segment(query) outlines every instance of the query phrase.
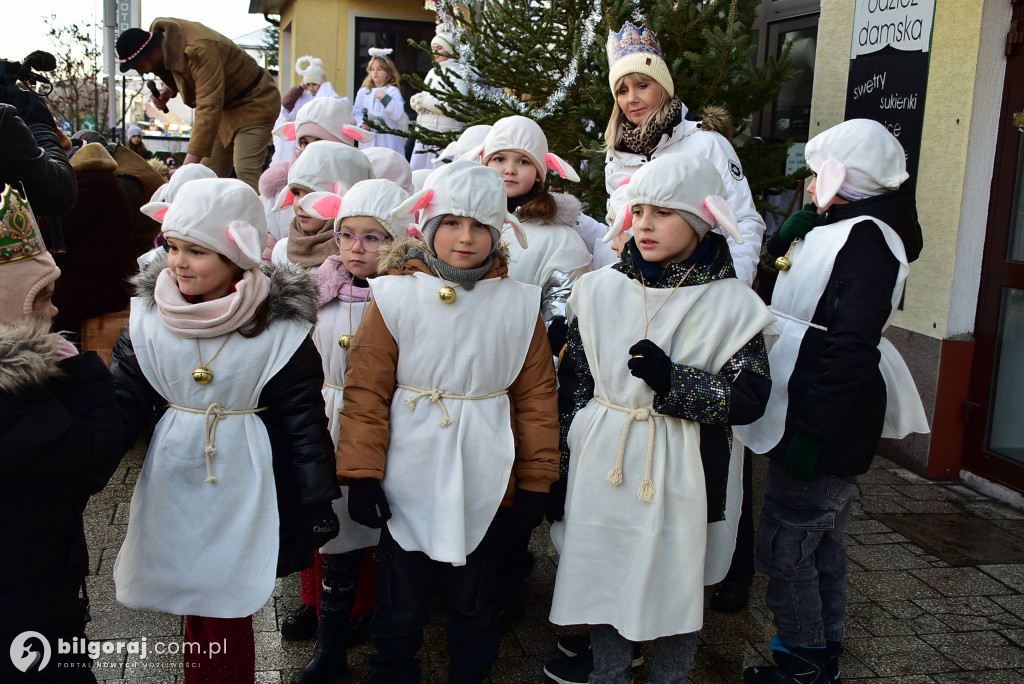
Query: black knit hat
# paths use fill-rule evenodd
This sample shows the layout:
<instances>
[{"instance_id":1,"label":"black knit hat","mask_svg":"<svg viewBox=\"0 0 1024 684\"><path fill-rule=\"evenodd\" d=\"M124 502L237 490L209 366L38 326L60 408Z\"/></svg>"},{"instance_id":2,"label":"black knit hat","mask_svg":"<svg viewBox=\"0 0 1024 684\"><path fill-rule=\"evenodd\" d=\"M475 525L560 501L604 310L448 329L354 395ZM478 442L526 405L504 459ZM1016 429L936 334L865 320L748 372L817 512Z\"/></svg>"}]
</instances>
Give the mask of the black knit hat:
<instances>
[{"instance_id":1,"label":"black knit hat","mask_svg":"<svg viewBox=\"0 0 1024 684\"><path fill-rule=\"evenodd\" d=\"M120 72L124 73L135 67L137 63L148 55L162 42L163 32L152 33L138 28L130 28L120 34L116 42L116 50L120 64Z\"/></svg>"}]
</instances>

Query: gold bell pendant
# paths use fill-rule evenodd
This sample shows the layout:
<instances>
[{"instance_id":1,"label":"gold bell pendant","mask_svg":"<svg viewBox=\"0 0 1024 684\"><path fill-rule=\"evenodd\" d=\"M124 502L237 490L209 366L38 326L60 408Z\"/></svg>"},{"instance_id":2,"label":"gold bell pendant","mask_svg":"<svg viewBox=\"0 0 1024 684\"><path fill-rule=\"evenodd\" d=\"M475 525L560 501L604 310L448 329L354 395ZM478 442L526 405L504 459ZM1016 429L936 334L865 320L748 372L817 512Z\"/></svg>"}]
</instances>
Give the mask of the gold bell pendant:
<instances>
[{"instance_id":1,"label":"gold bell pendant","mask_svg":"<svg viewBox=\"0 0 1024 684\"><path fill-rule=\"evenodd\" d=\"M454 302L456 298L456 293L454 288L448 286L444 286L439 290L438 295L440 300L446 304L450 304Z\"/></svg>"},{"instance_id":2,"label":"gold bell pendant","mask_svg":"<svg viewBox=\"0 0 1024 684\"><path fill-rule=\"evenodd\" d=\"M792 262L786 256L782 256L777 258L775 262L775 266L778 271L787 271L792 267Z\"/></svg>"},{"instance_id":3,"label":"gold bell pendant","mask_svg":"<svg viewBox=\"0 0 1024 684\"><path fill-rule=\"evenodd\" d=\"M350 348L351 340L351 335L346 334L339 336L338 343L341 348L346 350Z\"/></svg>"},{"instance_id":4,"label":"gold bell pendant","mask_svg":"<svg viewBox=\"0 0 1024 684\"><path fill-rule=\"evenodd\" d=\"M209 384L213 378L212 372L207 368L203 366L199 366L193 371L192 376L195 382L202 385Z\"/></svg>"}]
</instances>

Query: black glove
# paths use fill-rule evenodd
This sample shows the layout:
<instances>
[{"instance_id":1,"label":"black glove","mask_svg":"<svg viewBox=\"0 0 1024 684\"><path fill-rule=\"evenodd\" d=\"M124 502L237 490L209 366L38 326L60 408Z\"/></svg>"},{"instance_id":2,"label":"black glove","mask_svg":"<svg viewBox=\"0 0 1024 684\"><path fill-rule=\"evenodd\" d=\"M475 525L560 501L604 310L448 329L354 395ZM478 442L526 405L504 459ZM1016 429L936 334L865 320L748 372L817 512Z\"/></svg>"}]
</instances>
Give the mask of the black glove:
<instances>
[{"instance_id":1,"label":"black glove","mask_svg":"<svg viewBox=\"0 0 1024 684\"><path fill-rule=\"evenodd\" d=\"M16 85L10 85L5 88L3 100L17 108L19 117L24 121L26 125L41 124L52 130L56 131L56 123L53 116L40 96L35 92L21 89Z\"/></svg>"},{"instance_id":2,"label":"black glove","mask_svg":"<svg viewBox=\"0 0 1024 684\"><path fill-rule=\"evenodd\" d=\"M632 375L644 381L659 395L668 395L671 389L671 382L672 362L666 353L656 344L648 339L643 339L632 346L628 351L631 357L628 362L628 367Z\"/></svg>"},{"instance_id":3,"label":"black glove","mask_svg":"<svg viewBox=\"0 0 1024 684\"><path fill-rule=\"evenodd\" d=\"M300 511L301 521L301 528L309 532L309 543L311 548L319 548L337 536L340 529L339 522L330 502L312 503L302 504Z\"/></svg>"},{"instance_id":4,"label":"black glove","mask_svg":"<svg viewBox=\"0 0 1024 684\"><path fill-rule=\"evenodd\" d=\"M548 493L536 492L517 488L511 511L511 518L510 529L514 534L527 535L543 521L548 497Z\"/></svg>"},{"instance_id":5,"label":"black glove","mask_svg":"<svg viewBox=\"0 0 1024 684\"><path fill-rule=\"evenodd\" d=\"M569 329L564 316L554 316L551 320L547 329L547 334L550 346L552 351L552 355L557 356L561 353L562 348L565 346Z\"/></svg>"},{"instance_id":6,"label":"black glove","mask_svg":"<svg viewBox=\"0 0 1024 684\"><path fill-rule=\"evenodd\" d=\"M562 521L564 515L564 509L567 490L567 479L562 476L559 480L552 484L547 498L545 515L550 522Z\"/></svg>"},{"instance_id":7,"label":"black glove","mask_svg":"<svg viewBox=\"0 0 1024 684\"><path fill-rule=\"evenodd\" d=\"M350 517L353 521L365 526L376 529L381 528L387 520L391 518L391 511L382 487L381 481L373 478L351 480L349 484L348 497L348 509Z\"/></svg>"}]
</instances>

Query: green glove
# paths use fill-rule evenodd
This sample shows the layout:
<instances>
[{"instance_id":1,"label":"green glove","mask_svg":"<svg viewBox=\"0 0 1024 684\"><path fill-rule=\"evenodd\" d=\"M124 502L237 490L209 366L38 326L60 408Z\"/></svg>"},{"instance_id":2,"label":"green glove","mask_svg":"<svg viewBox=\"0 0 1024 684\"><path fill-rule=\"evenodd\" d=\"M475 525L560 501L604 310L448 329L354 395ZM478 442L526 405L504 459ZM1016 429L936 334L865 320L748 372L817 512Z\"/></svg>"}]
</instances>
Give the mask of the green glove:
<instances>
[{"instance_id":1,"label":"green glove","mask_svg":"<svg viewBox=\"0 0 1024 684\"><path fill-rule=\"evenodd\" d=\"M808 483L813 481L816 476L816 462L824 445L822 441L808 435L797 429L793 434L788 447L785 461L786 469L793 478L801 482Z\"/></svg>"},{"instance_id":2,"label":"green glove","mask_svg":"<svg viewBox=\"0 0 1024 684\"><path fill-rule=\"evenodd\" d=\"M798 238L802 239L812 230L815 225L818 217L818 213L814 204L808 203L803 209L793 212L780 227L778 232L780 240L787 246Z\"/></svg>"}]
</instances>

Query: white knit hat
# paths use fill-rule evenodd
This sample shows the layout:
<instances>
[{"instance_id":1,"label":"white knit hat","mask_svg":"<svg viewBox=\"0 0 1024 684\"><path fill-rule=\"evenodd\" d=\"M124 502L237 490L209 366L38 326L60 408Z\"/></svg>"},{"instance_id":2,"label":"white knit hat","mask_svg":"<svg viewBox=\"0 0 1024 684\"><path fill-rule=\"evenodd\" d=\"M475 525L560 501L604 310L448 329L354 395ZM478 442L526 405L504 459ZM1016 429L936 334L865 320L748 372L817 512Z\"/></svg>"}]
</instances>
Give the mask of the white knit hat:
<instances>
[{"instance_id":1,"label":"white knit hat","mask_svg":"<svg viewBox=\"0 0 1024 684\"><path fill-rule=\"evenodd\" d=\"M310 56L302 56L296 62L296 72L302 76L302 85L311 84L321 84L326 76L326 72L321 59Z\"/></svg>"},{"instance_id":2,"label":"white knit hat","mask_svg":"<svg viewBox=\"0 0 1024 684\"><path fill-rule=\"evenodd\" d=\"M638 27L627 21L618 33L610 32L607 44L607 51L609 67L609 83L613 93L617 82L623 77L632 73L639 73L651 77L661 85L670 97L674 95L674 83L656 35L648 27Z\"/></svg>"},{"instance_id":3,"label":"white knit hat","mask_svg":"<svg viewBox=\"0 0 1024 684\"><path fill-rule=\"evenodd\" d=\"M294 203L294 196L289 186L297 185L315 192L333 192L341 195L359 181L376 178L368 158L358 150L346 144L327 141L315 141L307 146L301 155L295 159L288 171L288 186L281 190L273 211L280 211Z\"/></svg>"},{"instance_id":4,"label":"white knit hat","mask_svg":"<svg viewBox=\"0 0 1024 684\"><path fill-rule=\"evenodd\" d=\"M319 192L304 196L298 203L301 208L313 217L323 220L334 219L335 232L344 218L356 216L367 216L376 219L395 240L409 236L410 217L407 213L404 217L395 217L391 212L409 197L409 193L390 180L384 179L371 179L356 183L343 197L333 193Z\"/></svg>"},{"instance_id":5,"label":"white knit hat","mask_svg":"<svg viewBox=\"0 0 1024 684\"><path fill-rule=\"evenodd\" d=\"M455 55L453 47L453 40L452 36L444 32L439 27L431 40L430 44L432 48L439 47L446 54L451 57Z\"/></svg>"},{"instance_id":6,"label":"white knit hat","mask_svg":"<svg viewBox=\"0 0 1024 684\"><path fill-rule=\"evenodd\" d=\"M181 188L185 183L204 178L217 178L216 172L202 164L194 163L185 165L176 171L168 182L160 186L153 194L150 201L171 203Z\"/></svg>"},{"instance_id":7,"label":"white knit hat","mask_svg":"<svg viewBox=\"0 0 1024 684\"><path fill-rule=\"evenodd\" d=\"M412 167L403 155L390 148L384 147L370 147L359 149L369 160L374 172L375 177L379 179L387 179L399 184L409 195L414 191L412 180Z\"/></svg>"},{"instance_id":8,"label":"white knit hat","mask_svg":"<svg viewBox=\"0 0 1024 684\"><path fill-rule=\"evenodd\" d=\"M423 190L411 196L392 211L396 221L408 220L410 215L420 211L419 225L425 227L432 218L448 215L471 217L495 230L500 234L505 223L510 224L521 247L526 248L527 242L515 216L507 212L507 202L504 184L500 174L495 170L467 160L459 160L436 170L426 179Z\"/></svg>"},{"instance_id":9,"label":"white knit hat","mask_svg":"<svg viewBox=\"0 0 1024 684\"><path fill-rule=\"evenodd\" d=\"M129 140L133 137L142 135L142 129L137 125L133 125L128 128L126 135Z\"/></svg>"},{"instance_id":10,"label":"white knit hat","mask_svg":"<svg viewBox=\"0 0 1024 684\"><path fill-rule=\"evenodd\" d=\"M480 162L485 164L496 153L508 150L520 151L527 155L539 171L539 180L544 181L549 168L563 178L575 182L581 180L574 169L565 161L553 153L548 152L548 146L545 134L539 125L531 119L517 115L499 119L487 134L482 144L475 150Z\"/></svg>"},{"instance_id":11,"label":"white knit hat","mask_svg":"<svg viewBox=\"0 0 1024 684\"><path fill-rule=\"evenodd\" d=\"M851 200L878 195L898 188L908 177L905 153L899 142L881 123L867 119L852 119L836 125L817 135L807 143L804 152L808 166L817 174L815 193L816 202L819 207L825 207L837 194Z\"/></svg>"},{"instance_id":12,"label":"white knit hat","mask_svg":"<svg viewBox=\"0 0 1024 684\"><path fill-rule=\"evenodd\" d=\"M256 269L261 263L262 244L265 244L266 222L264 210L257 194L248 184L236 179L197 179L184 185L177 194L173 204L165 202L150 202L141 208L142 212L161 223L163 236L182 239L221 254L244 270Z\"/></svg>"},{"instance_id":13,"label":"white knit hat","mask_svg":"<svg viewBox=\"0 0 1024 684\"><path fill-rule=\"evenodd\" d=\"M489 125L475 125L467 128L462 132L458 138L443 149L434 160L436 164L448 160L457 160L481 145L492 127Z\"/></svg>"},{"instance_id":14,"label":"white knit hat","mask_svg":"<svg viewBox=\"0 0 1024 684\"><path fill-rule=\"evenodd\" d=\"M320 140L345 143L353 147L358 142L371 142L376 134L358 126L352 112L351 105L345 100L329 97L316 97L302 106L296 114L295 121L281 125L273 131L274 135L289 141L294 141L308 134Z\"/></svg>"},{"instance_id":15,"label":"white knit hat","mask_svg":"<svg viewBox=\"0 0 1024 684\"><path fill-rule=\"evenodd\" d=\"M717 168L705 158L687 153L679 153L661 157L644 164L629 180L624 186L628 205L624 211L618 211L613 225L604 238L605 243L610 241L621 232L631 227L631 206L648 205L676 210L685 217L688 213L711 226L720 225L737 244L743 244L743 239L739 232L737 219L725 198L727 193ZM702 229L691 222L699 236L703 237Z\"/></svg>"}]
</instances>

